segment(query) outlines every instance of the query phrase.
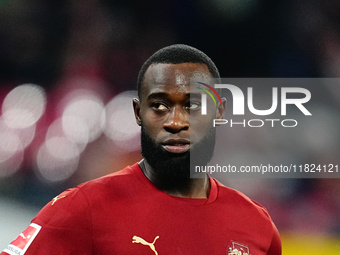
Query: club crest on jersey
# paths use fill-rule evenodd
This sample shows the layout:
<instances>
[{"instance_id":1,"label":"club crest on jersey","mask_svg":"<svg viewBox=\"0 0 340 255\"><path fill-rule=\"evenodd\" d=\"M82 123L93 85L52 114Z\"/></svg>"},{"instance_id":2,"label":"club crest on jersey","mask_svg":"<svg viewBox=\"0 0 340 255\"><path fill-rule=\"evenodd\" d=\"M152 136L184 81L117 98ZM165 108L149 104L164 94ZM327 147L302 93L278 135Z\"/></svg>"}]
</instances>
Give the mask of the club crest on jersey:
<instances>
[{"instance_id":1,"label":"club crest on jersey","mask_svg":"<svg viewBox=\"0 0 340 255\"><path fill-rule=\"evenodd\" d=\"M28 228L24 231L12 242L8 246L4 251L4 252L9 254L12 255L21 255L25 254L26 251L37 235L41 228L42 227L34 223L31 223Z\"/></svg>"},{"instance_id":2,"label":"club crest on jersey","mask_svg":"<svg viewBox=\"0 0 340 255\"><path fill-rule=\"evenodd\" d=\"M249 250L249 248L245 245L241 244L237 242L232 241L231 245L229 246L227 255L250 255Z\"/></svg>"}]
</instances>

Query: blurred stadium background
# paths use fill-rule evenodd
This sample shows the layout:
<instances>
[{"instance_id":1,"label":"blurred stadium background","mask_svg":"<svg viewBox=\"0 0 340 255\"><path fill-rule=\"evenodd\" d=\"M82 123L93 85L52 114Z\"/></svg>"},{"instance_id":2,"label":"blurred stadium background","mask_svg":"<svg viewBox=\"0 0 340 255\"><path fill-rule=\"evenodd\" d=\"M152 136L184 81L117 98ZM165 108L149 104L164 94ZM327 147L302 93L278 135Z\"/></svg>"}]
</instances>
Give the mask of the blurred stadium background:
<instances>
[{"instance_id":1,"label":"blurred stadium background","mask_svg":"<svg viewBox=\"0 0 340 255\"><path fill-rule=\"evenodd\" d=\"M215 61L223 77L338 77L340 73L340 2L335 0L314 1L300 0L291 1L247 0L198 0L130 1L86 0L82 1L0 0L0 230L0 251L24 229L40 208L64 189L117 170L140 159L139 148L139 129L134 121L131 100L135 95L135 82L139 68L149 55L161 47L175 43L185 43L201 49ZM283 254L340 254L340 179L264 179L256 180L220 181L238 189L268 208L283 238ZM339 95L328 89L320 101L318 110L325 113L325 125L317 128L326 136L315 137L306 135L303 139L308 146L315 145L319 150L313 150L307 156L327 161L329 156L333 159L339 159L339 141L332 136L338 132L328 120L339 114ZM239 153L251 153L261 145L260 134L249 134L246 138L238 136L234 129L233 137L244 145L237 148ZM323 101L331 101L334 108L322 108ZM277 142L272 142L270 146L283 146Z\"/></svg>"}]
</instances>

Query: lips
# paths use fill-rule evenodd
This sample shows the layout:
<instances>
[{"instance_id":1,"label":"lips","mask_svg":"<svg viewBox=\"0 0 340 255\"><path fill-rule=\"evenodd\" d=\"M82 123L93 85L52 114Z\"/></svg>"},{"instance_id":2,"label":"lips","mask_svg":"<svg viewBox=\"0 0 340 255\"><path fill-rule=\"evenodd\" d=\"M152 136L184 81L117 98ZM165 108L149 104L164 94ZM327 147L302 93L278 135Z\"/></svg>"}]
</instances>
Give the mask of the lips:
<instances>
[{"instance_id":1,"label":"lips","mask_svg":"<svg viewBox=\"0 0 340 255\"><path fill-rule=\"evenodd\" d=\"M178 154L187 152L190 148L190 141L185 139L170 139L168 140L167 140L163 143L162 144L163 148L170 153Z\"/></svg>"}]
</instances>

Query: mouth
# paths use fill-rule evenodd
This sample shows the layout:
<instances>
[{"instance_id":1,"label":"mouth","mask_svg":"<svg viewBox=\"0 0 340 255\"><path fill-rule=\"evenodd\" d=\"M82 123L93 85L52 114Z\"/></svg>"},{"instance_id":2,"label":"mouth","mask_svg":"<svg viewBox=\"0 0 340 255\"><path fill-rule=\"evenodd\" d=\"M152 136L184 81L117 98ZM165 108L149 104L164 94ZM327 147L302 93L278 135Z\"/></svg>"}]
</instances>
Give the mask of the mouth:
<instances>
[{"instance_id":1,"label":"mouth","mask_svg":"<svg viewBox=\"0 0 340 255\"><path fill-rule=\"evenodd\" d=\"M185 139L168 139L170 140L166 140L163 144L162 142L162 146L167 152L177 154L185 153L185 152L189 151L190 147L190 141Z\"/></svg>"}]
</instances>

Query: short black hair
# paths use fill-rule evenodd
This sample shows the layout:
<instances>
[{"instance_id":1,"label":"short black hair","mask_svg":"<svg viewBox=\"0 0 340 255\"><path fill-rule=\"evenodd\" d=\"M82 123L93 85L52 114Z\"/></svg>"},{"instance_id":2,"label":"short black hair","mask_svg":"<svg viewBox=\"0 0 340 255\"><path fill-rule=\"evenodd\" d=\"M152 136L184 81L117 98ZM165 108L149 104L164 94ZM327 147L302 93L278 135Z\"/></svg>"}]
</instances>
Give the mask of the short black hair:
<instances>
[{"instance_id":1,"label":"short black hair","mask_svg":"<svg viewBox=\"0 0 340 255\"><path fill-rule=\"evenodd\" d=\"M183 44L175 44L163 48L157 51L145 61L140 70L138 76L137 80L137 84L138 96L141 97L141 89L145 74L150 65L155 64L173 64L190 63L194 63L205 64L208 68L209 71L213 78L220 78L219 71L214 63L206 54L199 50L193 47Z\"/></svg>"}]
</instances>

